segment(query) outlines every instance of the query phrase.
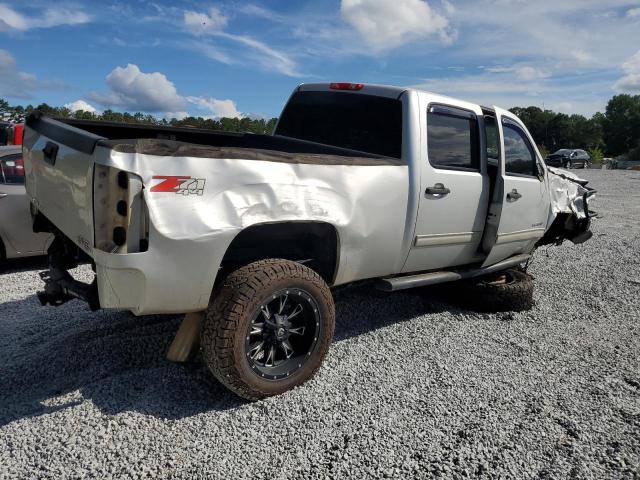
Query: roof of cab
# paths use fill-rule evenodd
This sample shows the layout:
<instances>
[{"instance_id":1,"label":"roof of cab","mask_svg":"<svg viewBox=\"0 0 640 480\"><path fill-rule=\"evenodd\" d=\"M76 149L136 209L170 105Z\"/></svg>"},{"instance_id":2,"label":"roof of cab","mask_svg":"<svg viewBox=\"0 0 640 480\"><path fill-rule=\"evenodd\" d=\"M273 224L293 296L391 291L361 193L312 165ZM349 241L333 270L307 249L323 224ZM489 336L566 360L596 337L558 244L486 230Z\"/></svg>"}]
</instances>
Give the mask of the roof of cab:
<instances>
[{"instance_id":1,"label":"roof of cab","mask_svg":"<svg viewBox=\"0 0 640 480\"><path fill-rule=\"evenodd\" d=\"M458 102L463 102L468 104L479 105L474 102L462 99L452 97L413 87L403 87L386 85L363 83L357 83L363 87L356 89L349 89L335 90L330 87L334 82L327 82L325 83L304 83L299 85L295 91L342 91L348 93L360 93L393 98L397 98L405 92L416 92L436 96L444 100L449 99ZM487 109L494 109L491 107L480 107ZM354 82L352 85L356 85Z\"/></svg>"}]
</instances>

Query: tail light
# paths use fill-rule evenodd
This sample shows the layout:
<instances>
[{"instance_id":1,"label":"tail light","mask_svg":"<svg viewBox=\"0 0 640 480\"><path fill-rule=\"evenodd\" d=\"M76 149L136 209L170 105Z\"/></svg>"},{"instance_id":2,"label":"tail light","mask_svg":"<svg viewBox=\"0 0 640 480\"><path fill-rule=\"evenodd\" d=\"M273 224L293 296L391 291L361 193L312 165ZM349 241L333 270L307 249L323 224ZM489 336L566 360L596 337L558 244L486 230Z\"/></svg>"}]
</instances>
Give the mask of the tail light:
<instances>
[{"instance_id":1,"label":"tail light","mask_svg":"<svg viewBox=\"0 0 640 480\"><path fill-rule=\"evenodd\" d=\"M22 158L18 158L14 160L7 160L3 162L2 171L5 177L5 181L8 183L22 183L24 175L24 162Z\"/></svg>"},{"instance_id":2,"label":"tail light","mask_svg":"<svg viewBox=\"0 0 640 480\"><path fill-rule=\"evenodd\" d=\"M94 173L94 188L93 192L94 208L94 224L95 246L100 250L112 253L129 253L142 252L148 250L148 222L147 211L143 195L143 184L141 178L134 174L114 168L95 164Z\"/></svg>"},{"instance_id":3,"label":"tail light","mask_svg":"<svg viewBox=\"0 0 640 480\"><path fill-rule=\"evenodd\" d=\"M349 90L354 91L361 90L364 86L364 84L360 83L335 82L334 83L330 83L329 88L335 90Z\"/></svg>"}]
</instances>

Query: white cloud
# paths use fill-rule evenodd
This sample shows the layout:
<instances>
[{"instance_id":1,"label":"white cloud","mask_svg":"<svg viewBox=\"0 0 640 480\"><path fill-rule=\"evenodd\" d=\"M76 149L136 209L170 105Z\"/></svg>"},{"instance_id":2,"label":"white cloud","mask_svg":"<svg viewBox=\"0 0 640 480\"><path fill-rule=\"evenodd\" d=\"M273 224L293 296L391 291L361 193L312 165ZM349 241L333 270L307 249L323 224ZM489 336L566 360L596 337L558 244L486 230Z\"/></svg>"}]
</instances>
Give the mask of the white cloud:
<instances>
[{"instance_id":1,"label":"white cloud","mask_svg":"<svg viewBox=\"0 0 640 480\"><path fill-rule=\"evenodd\" d=\"M622 68L626 73L631 74L636 73L640 73L640 50L631 57L623 63Z\"/></svg>"},{"instance_id":2,"label":"white cloud","mask_svg":"<svg viewBox=\"0 0 640 480\"><path fill-rule=\"evenodd\" d=\"M33 91L40 87L41 83L34 75L24 72L19 71L15 60L8 51L0 49L0 97L30 98Z\"/></svg>"},{"instance_id":3,"label":"white cloud","mask_svg":"<svg viewBox=\"0 0 640 480\"><path fill-rule=\"evenodd\" d=\"M640 93L640 73L636 74L630 74L623 77L615 83L613 89L620 93L628 92L626 93Z\"/></svg>"},{"instance_id":4,"label":"white cloud","mask_svg":"<svg viewBox=\"0 0 640 480\"><path fill-rule=\"evenodd\" d=\"M270 21L282 23L286 23L288 19L286 16L279 14L275 12L254 4L249 3L249 4L240 5L237 12L247 15L249 15L265 19Z\"/></svg>"},{"instance_id":5,"label":"white cloud","mask_svg":"<svg viewBox=\"0 0 640 480\"><path fill-rule=\"evenodd\" d=\"M633 9L629 9L626 13L626 17L629 18L635 18L640 17L640 8L631 8Z\"/></svg>"},{"instance_id":6,"label":"white cloud","mask_svg":"<svg viewBox=\"0 0 640 480\"><path fill-rule=\"evenodd\" d=\"M622 70L627 74L621 78L614 84L613 89L618 92L640 93L640 50L622 64Z\"/></svg>"},{"instance_id":7,"label":"white cloud","mask_svg":"<svg viewBox=\"0 0 640 480\"><path fill-rule=\"evenodd\" d=\"M343 19L352 26L371 47L380 51L394 48L416 39L438 34L444 43L450 43L452 39L448 29L449 23L445 17L433 11L427 2L422 0L341 0L341 14Z\"/></svg>"},{"instance_id":8,"label":"white cloud","mask_svg":"<svg viewBox=\"0 0 640 480\"><path fill-rule=\"evenodd\" d=\"M184 118L189 116L189 113L185 111L179 111L177 112L164 112L163 117L164 118L168 120L170 120L174 118L178 120L184 119Z\"/></svg>"},{"instance_id":9,"label":"white cloud","mask_svg":"<svg viewBox=\"0 0 640 480\"><path fill-rule=\"evenodd\" d=\"M549 78L526 80L518 80L516 70L511 69L507 71L491 72L486 69L484 73L453 77L426 79L415 87L436 93L463 99L485 105L495 105L505 108L517 106L523 107L533 105L540 107L573 113L578 113L589 116L598 111L602 111L606 102L606 96L601 96L598 92L606 91L610 84L607 80L584 83L565 78L560 81Z\"/></svg>"},{"instance_id":10,"label":"white cloud","mask_svg":"<svg viewBox=\"0 0 640 480\"><path fill-rule=\"evenodd\" d=\"M189 33L196 35L210 35L220 31L227 25L228 20L217 8L213 7L209 9L208 13L203 13L191 11L184 11L184 21L185 27Z\"/></svg>"},{"instance_id":11,"label":"white cloud","mask_svg":"<svg viewBox=\"0 0 640 480\"><path fill-rule=\"evenodd\" d=\"M90 93L88 97L106 107L116 107L131 111L159 113L165 118L175 118L180 119L189 115L186 108L189 103L200 109L208 111L208 117L243 117L231 99L222 100L207 96L184 96L179 94L174 84L163 74L159 72L147 73L141 71L136 64L129 64L125 67L117 67L107 75L106 82L110 89L109 93ZM83 101L72 102L78 105L82 104L92 107ZM71 103L67 107L71 109Z\"/></svg>"},{"instance_id":12,"label":"white cloud","mask_svg":"<svg viewBox=\"0 0 640 480\"><path fill-rule=\"evenodd\" d=\"M273 70L285 75L293 77L299 77L303 75L298 72L296 62L286 54L271 47L260 41L248 36L225 33L220 33L219 36L241 44L249 48L245 54L248 60L253 64L258 64L267 70Z\"/></svg>"},{"instance_id":13,"label":"white cloud","mask_svg":"<svg viewBox=\"0 0 640 480\"><path fill-rule=\"evenodd\" d=\"M284 75L295 77L302 76L297 70L296 62L288 55L248 35L241 35L225 32L224 28L228 21L217 8L211 8L208 13L189 11L184 11L184 27L188 33L198 37L209 36L235 43L235 47L231 53L225 50L219 41L215 46L201 39L196 43L191 45L192 49L199 51L209 58L225 64L234 64L259 65L267 71L275 71ZM270 11L251 5L247 5L241 10L251 15L268 15ZM238 45L245 48L238 49Z\"/></svg>"},{"instance_id":14,"label":"white cloud","mask_svg":"<svg viewBox=\"0 0 640 480\"><path fill-rule=\"evenodd\" d=\"M67 108L73 112L78 111L82 111L96 113L99 111L97 109L85 101L80 99L66 104L63 107Z\"/></svg>"},{"instance_id":15,"label":"white cloud","mask_svg":"<svg viewBox=\"0 0 640 480\"><path fill-rule=\"evenodd\" d=\"M243 117L242 113L238 111L235 102L229 99L221 100L211 97L196 97L190 96L185 99L191 103L199 107L210 111L212 117L217 118L225 117L232 118L238 117L239 118Z\"/></svg>"},{"instance_id":16,"label":"white cloud","mask_svg":"<svg viewBox=\"0 0 640 480\"><path fill-rule=\"evenodd\" d=\"M65 8L60 6L43 10L39 15L29 16L16 11L5 3L0 3L0 32L21 31L38 28L47 28L65 25L76 25L90 22L93 17L75 8Z\"/></svg>"},{"instance_id":17,"label":"white cloud","mask_svg":"<svg viewBox=\"0 0 640 480\"><path fill-rule=\"evenodd\" d=\"M550 76L549 72L539 68L533 67L529 65L514 65L516 66L502 67L503 66L488 67L484 68L487 72L494 73L514 73L517 79L528 81L546 78Z\"/></svg>"},{"instance_id":18,"label":"white cloud","mask_svg":"<svg viewBox=\"0 0 640 480\"><path fill-rule=\"evenodd\" d=\"M107 106L116 106L131 110L150 112L178 112L184 110L185 102L184 98L178 95L175 85L163 74L159 72L147 73L142 72L136 64L129 64L125 67L117 67L106 76L106 81L111 91L107 94L92 93L88 96L93 100Z\"/></svg>"}]
</instances>

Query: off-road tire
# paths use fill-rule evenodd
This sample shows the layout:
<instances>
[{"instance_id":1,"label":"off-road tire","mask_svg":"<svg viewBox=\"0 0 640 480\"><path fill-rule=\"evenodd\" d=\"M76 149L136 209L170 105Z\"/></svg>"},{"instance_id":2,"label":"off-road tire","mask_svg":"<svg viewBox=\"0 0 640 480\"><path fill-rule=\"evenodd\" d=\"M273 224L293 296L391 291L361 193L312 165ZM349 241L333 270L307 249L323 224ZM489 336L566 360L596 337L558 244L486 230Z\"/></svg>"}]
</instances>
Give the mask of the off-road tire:
<instances>
[{"instance_id":1,"label":"off-road tire","mask_svg":"<svg viewBox=\"0 0 640 480\"><path fill-rule=\"evenodd\" d=\"M510 269L483 278L460 282L460 290L457 291L456 296L464 306L473 310L484 312L522 311L531 309L533 305L533 277L525 272L518 269ZM506 276L506 281L501 281L502 276Z\"/></svg>"},{"instance_id":2,"label":"off-road tire","mask_svg":"<svg viewBox=\"0 0 640 480\"><path fill-rule=\"evenodd\" d=\"M329 287L317 273L304 265L284 259L267 259L251 263L230 273L213 292L209 306L206 311L201 337L201 349L203 360L218 381L243 398L257 400L285 392L305 382L318 371L331 343L335 328L335 307ZM260 307L272 294L284 288L296 288L306 291L317 303L322 325L315 349L301 367L290 376L276 380L261 378L252 370L245 356L245 339L249 323Z\"/></svg>"}]
</instances>

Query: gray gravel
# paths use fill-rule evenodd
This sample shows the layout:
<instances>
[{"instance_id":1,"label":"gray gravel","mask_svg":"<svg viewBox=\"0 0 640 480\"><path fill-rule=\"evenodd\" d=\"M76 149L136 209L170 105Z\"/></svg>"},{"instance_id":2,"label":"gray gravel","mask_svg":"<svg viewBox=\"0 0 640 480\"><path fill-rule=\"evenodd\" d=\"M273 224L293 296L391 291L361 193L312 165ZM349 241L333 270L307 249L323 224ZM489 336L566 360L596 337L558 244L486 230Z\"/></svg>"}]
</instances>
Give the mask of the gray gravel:
<instances>
[{"instance_id":1,"label":"gray gravel","mask_svg":"<svg viewBox=\"0 0 640 480\"><path fill-rule=\"evenodd\" d=\"M13 263L0 281L0 478L54 477L315 478L499 477L520 478L640 478L640 172L592 171L583 172L601 192L594 207L604 216L594 224L594 239L581 246L566 245L538 250L530 270L536 278L535 308L523 313L478 314L447 303L427 291L382 295L362 285L336 292L338 320L335 342L321 371L309 384L281 396L256 403L244 403L217 384L200 365L173 365L164 360L164 353L180 321L174 315L137 318L125 312L91 312L76 301L57 309L40 307L34 294L40 285L37 261ZM77 274L88 276L87 268L80 268Z\"/></svg>"}]
</instances>

